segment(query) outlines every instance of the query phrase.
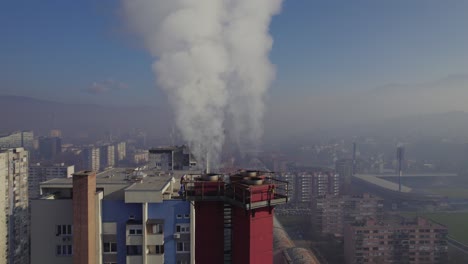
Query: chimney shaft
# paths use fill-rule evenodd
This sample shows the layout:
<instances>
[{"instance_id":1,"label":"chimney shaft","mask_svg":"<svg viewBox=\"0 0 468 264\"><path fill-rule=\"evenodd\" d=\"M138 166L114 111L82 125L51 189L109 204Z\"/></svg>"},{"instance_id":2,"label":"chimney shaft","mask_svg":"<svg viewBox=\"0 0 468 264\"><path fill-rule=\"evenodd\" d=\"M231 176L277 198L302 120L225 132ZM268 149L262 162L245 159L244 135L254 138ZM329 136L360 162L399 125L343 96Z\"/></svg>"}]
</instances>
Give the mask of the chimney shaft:
<instances>
[{"instance_id":1,"label":"chimney shaft","mask_svg":"<svg viewBox=\"0 0 468 264\"><path fill-rule=\"evenodd\" d=\"M95 204L96 182L96 173L91 171L83 171L73 174L73 264L96 264L96 241L95 237L96 233L96 219Z\"/></svg>"}]
</instances>

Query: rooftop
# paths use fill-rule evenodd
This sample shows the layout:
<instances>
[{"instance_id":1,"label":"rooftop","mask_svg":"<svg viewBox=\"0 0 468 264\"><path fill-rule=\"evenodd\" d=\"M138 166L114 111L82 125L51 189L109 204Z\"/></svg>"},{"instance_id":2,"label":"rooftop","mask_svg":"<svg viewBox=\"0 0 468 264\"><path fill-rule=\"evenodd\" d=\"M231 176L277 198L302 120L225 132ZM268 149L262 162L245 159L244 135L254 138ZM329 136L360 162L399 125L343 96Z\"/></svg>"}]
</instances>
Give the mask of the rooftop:
<instances>
[{"instance_id":1,"label":"rooftop","mask_svg":"<svg viewBox=\"0 0 468 264\"><path fill-rule=\"evenodd\" d=\"M182 176L188 173L192 173L195 171L181 171L165 172L154 170L150 170L143 168L113 168L97 174L96 177L96 187L104 189L104 196L108 198L112 194L113 199L123 199L125 193L136 192L163 193L173 182L176 190L178 190L179 180ZM72 178L58 178L40 183L41 189L45 190L45 193L59 189L68 189L72 188Z\"/></svg>"},{"instance_id":2,"label":"rooftop","mask_svg":"<svg viewBox=\"0 0 468 264\"><path fill-rule=\"evenodd\" d=\"M375 185L379 186L392 191L399 191L399 185L393 182L380 178L377 177L373 175L372 175L357 174L353 176L355 177L368 182ZM409 187L402 185L401 186L401 192L405 193L409 193L413 190Z\"/></svg>"}]
</instances>

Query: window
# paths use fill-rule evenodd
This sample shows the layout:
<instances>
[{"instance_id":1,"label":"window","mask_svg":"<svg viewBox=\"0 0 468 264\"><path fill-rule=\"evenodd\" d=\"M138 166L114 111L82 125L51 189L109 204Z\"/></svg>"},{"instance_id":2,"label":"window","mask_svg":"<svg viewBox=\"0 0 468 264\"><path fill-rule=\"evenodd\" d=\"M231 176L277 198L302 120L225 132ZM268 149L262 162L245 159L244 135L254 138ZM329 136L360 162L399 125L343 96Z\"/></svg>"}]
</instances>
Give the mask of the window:
<instances>
[{"instance_id":1,"label":"window","mask_svg":"<svg viewBox=\"0 0 468 264\"><path fill-rule=\"evenodd\" d=\"M72 225L56 225L56 236L59 236L72 235Z\"/></svg>"},{"instance_id":2,"label":"window","mask_svg":"<svg viewBox=\"0 0 468 264\"><path fill-rule=\"evenodd\" d=\"M59 256L71 256L73 252L72 247L72 245L57 245L56 248L56 255Z\"/></svg>"},{"instance_id":3,"label":"window","mask_svg":"<svg viewBox=\"0 0 468 264\"><path fill-rule=\"evenodd\" d=\"M185 219L189 219L190 218L190 214L185 214L184 217Z\"/></svg>"},{"instance_id":4,"label":"window","mask_svg":"<svg viewBox=\"0 0 468 264\"><path fill-rule=\"evenodd\" d=\"M116 242L103 242L103 252L106 253L116 253L117 251L117 246Z\"/></svg>"},{"instance_id":5,"label":"window","mask_svg":"<svg viewBox=\"0 0 468 264\"><path fill-rule=\"evenodd\" d=\"M148 224L147 226L147 230L148 234L162 234L163 232L163 228L162 224Z\"/></svg>"},{"instance_id":6,"label":"window","mask_svg":"<svg viewBox=\"0 0 468 264\"><path fill-rule=\"evenodd\" d=\"M149 246L148 247L148 254L164 254L164 245L151 245Z\"/></svg>"},{"instance_id":7,"label":"window","mask_svg":"<svg viewBox=\"0 0 468 264\"><path fill-rule=\"evenodd\" d=\"M142 228L132 228L130 229L129 230L129 235L142 235Z\"/></svg>"},{"instance_id":8,"label":"window","mask_svg":"<svg viewBox=\"0 0 468 264\"><path fill-rule=\"evenodd\" d=\"M189 224L177 224L176 227L176 232L179 233L190 233L190 228Z\"/></svg>"},{"instance_id":9,"label":"window","mask_svg":"<svg viewBox=\"0 0 468 264\"><path fill-rule=\"evenodd\" d=\"M178 219L182 219L182 214L177 214L176 217Z\"/></svg>"},{"instance_id":10,"label":"window","mask_svg":"<svg viewBox=\"0 0 468 264\"><path fill-rule=\"evenodd\" d=\"M190 242L177 242L177 247L176 251L179 252L190 252Z\"/></svg>"},{"instance_id":11,"label":"window","mask_svg":"<svg viewBox=\"0 0 468 264\"><path fill-rule=\"evenodd\" d=\"M142 255L142 246L140 245L131 245L127 246L127 255Z\"/></svg>"}]
</instances>

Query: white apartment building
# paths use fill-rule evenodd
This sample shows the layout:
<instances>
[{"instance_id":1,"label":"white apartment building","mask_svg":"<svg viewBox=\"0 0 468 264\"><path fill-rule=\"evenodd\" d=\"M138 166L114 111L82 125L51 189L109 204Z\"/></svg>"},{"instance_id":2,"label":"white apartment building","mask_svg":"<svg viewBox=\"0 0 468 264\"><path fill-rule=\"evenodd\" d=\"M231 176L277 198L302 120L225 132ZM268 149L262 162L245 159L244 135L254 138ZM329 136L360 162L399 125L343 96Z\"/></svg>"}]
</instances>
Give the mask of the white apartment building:
<instances>
[{"instance_id":1,"label":"white apartment building","mask_svg":"<svg viewBox=\"0 0 468 264\"><path fill-rule=\"evenodd\" d=\"M0 149L0 179L2 179L0 186L0 210L4 212L4 216L0 218L0 255L0 263L21 264L29 264L29 234L30 230L29 221L28 194L28 168L29 152L21 148L15 148L13 149Z\"/></svg>"}]
</instances>

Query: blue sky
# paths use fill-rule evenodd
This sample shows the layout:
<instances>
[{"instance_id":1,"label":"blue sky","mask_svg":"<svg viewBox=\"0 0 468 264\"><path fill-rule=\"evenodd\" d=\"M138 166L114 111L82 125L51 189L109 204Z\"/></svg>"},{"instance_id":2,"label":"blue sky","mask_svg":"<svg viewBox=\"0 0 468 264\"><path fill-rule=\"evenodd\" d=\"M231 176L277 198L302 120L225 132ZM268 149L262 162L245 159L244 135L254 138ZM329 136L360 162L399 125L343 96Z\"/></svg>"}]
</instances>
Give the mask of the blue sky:
<instances>
[{"instance_id":1,"label":"blue sky","mask_svg":"<svg viewBox=\"0 0 468 264\"><path fill-rule=\"evenodd\" d=\"M359 90L367 90L393 83L411 84L429 82L454 74L468 74L468 1L462 0L286 0L281 14L275 18L271 26L274 43L271 59L277 67L277 79L271 90L272 96L294 95L298 96ZM25 95L67 102L88 102L108 104L150 104L165 98L155 85L155 78L151 70L152 58L125 29L119 14L118 1L110 0L43 0L39 1L7 0L0 3L0 94Z\"/></svg>"}]
</instances>

